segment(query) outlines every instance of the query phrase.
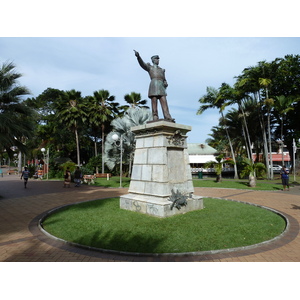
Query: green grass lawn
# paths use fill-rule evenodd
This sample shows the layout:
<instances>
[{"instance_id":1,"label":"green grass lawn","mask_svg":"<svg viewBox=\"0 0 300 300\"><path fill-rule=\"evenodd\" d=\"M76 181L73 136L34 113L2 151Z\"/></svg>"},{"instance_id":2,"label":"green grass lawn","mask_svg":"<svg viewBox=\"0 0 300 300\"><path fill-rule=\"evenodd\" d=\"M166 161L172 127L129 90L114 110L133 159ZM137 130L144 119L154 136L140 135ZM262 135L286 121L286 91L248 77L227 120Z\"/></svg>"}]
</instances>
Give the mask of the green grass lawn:
<instances>
[{"instance_id":1,"label":"green grass lawn","mask_svg":"<svg viewBox=\"0 0 300 300\"><path fill-rule=\"evenodd\" d=\"M106 178L97 178L96 177L94 186L111 187L120 187L120 177L116 176L112 176L108 181ZM129 187L130 182L130 178L126 177L122 177L122 187Z\"/></svg>"},{"instance_id":2,"label":"green grass lawn","mask_svg":"<svg viewBox=\"0 0 300 300\"><path fill-rule=\"evenodd\" d=\"M274 238L283 232L286 224L283 218L273 212L254 206L237 202L211 198L204 198L205 209L167 218L158 218L130 211L119 209L119 198L111 198L72 205L56 212L45 219L42 224L45 230L55 236L71 242L98 248L130 252L151 253L164 253L204 251L238 247L256 244Z\"/></svg>"},{"instance_id":3,"label":"green grass lawn","mask_svg":"<svg viewBox=\"0 0 300 300\"><path fill-rule=\"evenodd\" d=\"M208 179L204 178L205 179L193 179L194 187L204 187L227 188L243 189L260 190L271 190L275 191L277 190L281 190L282 188L281 180L278 178L272 181L266 180L256 180L256 187L252 188L248 186L248 180L244 180L224 179L218 184L213 177ZM105 178L98 178L94 181L96 186L111 187L120 187L120 177L111 177L109 181ZM124 177L122 179L122 187L129 187L130 182L130 178ZM293 186L293 183L290 184Z\"/></svg>"},{"instance_id":4,"label":"green grass lawn","mask_svg":"<svg viewBox=\"0 0 300 300\"><path fill-rule=\"evenodd\" d=\"M222 182L217 182L213 179L194 179L193 181L194 187L204 187L225 188L245 189L258 190L274 190L272 191L280 190L282 189L282 185L280 180L276 180L271 181L265 180L257 180L256 183L256 187L249 187L248 182L248 180L224 180L223 178Z\"/></svg>"}]
</instances>

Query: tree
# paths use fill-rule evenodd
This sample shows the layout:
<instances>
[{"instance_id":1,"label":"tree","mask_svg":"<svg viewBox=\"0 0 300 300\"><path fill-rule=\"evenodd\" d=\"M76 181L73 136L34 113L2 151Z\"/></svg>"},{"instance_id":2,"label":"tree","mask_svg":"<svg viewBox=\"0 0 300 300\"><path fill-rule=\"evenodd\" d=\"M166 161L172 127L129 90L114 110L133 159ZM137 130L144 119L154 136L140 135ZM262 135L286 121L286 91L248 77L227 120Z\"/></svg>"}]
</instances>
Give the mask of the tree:
<instances>
[{"instance_id":1,"label":"tree","mask_svg":"<svg viewBox=\"0 0 300 300\"><path fill-rule=\"evenodd\" d=\"M261 132L263 137L264 152L265 162L267 166L271 165L270 158L271 160L271 150L268 146L271 140L270 129L268 129L269 137L269 143L268 143L265 123L264 112L263 108L265 103L262 99L266 99L268 96L268 88L271 82L272 72L275 66L264 61L260 61L256 66L245 68L240 76L237 77L236 87L248 95L252 94L253 99L257 102L257 113L259 116L259 123L261 128ZM268 168L268 177L270 180L272 176L272 172L271 168Z\"/></svg>"},{"instance_id":2,"label":"tree","mask_svg":"<svg viewBox=\"0 0 300 300\"><path fill-rule=\"evenodd\" d=\"M294 97L289 97L282 95L280 96L275 96L275 98L273 104L275 111L279 116L280 120L280 138L283 144L284 138L284 124L286 120L286 116L288 112L294 110L293 104L295 101ZM284 165L284 161L282 158L282 166ZM282 146L282 150L283 152L283 148Z\"/></svg>"},{"instance_id":3,"label":"tree","mask_svg":"<svg viewBox=\"0 0 300 300\"><path fill-rule=\"evenodd\" d=\"M81 124L86 121L87 116L85 102L84 104L81 96L81 92L73 89L65 92L60 98L60 101L58 109L58 116L61 123L65 124L66 127L74 131L76 141L77 157L77 166L81 165L80 160L80 151L78 131Z\"/></svg>"},{"instance_id":4,"label":"tree","mask_svg":"<svg viewBox=\"0 0 300 300\"><path fill-rule=\"evenodd\" d=\"M142 108L149 108L147 105L146 107L147 101L146 99L142 100L141 99L141 94L139 93L131 92L130 94L126 94L124 97L125 101L131 106L126 105L122 107L126 110L129 108L137 108L135 107Z\"/></svg>"},{"instance_id":5,"label":"tree","mask_svg":"<svg viewBox=\"0 0 300 300\"><path fill-rule=\"evenodd\" d=\"M259 163L255 163L251 160L247 158L244 158L243 162L242 160L243 169L241 173L241 177L243 178L245 176L249 176L249 186L251 187L255 187L256 185L256 176L258 173L261 174L266 171L266 167L263 163L257 162Z\"/></svg>"},{"instance_id":6,"label":"tree","mask_svg":"<svg viewBox=\"0 0 300 300\"><path fill-rule=\"evenodd\" d=\"M152 114L150 109L143 108L139 109L135 108L129 108L123 117L117 118L112 121L113 131L108 134L105 144L105 163L111 171L120 160L120 148L116 147L115 142L111 137L116 133L122 138L123 152L123 156L124 161L122 163L129 165L128 172L129 174L131 171L131 165L135 148L135 135L131 132L131 127L145 124L148 121L152 118Z\"/></svg>"},{"instance_id":7,"label":"tree","mask_svg":"<svg viewBox=\"0 0 300 300\"><path fill-rule=\"evenodd\" d=\"M101 128L102 155L102 173L104 173L104 163L105 141L105 133L106 127L108 127L111 121L116 117L119 112L118 108L120 103L115 102L115 96L110 95L109 91L101 89L103 90L93 92L93 96L89 98L89 111L88 113L89 117L89 121L92 126ZM97 156L97 148L95 144L95 156ZM96 137L95 142L96 144Z\"/></svg>"},{"instance_id":8,"label":"tree","mask_svg":"<svg viewBox=\"0 0 300 300\"><path fill-rule=\"evenodd\" d=\"M34 125L30 117L32 114L32 110L22 101L22 97L30 93L26 87L18 84L18 80L22 75L16 71L16 66L11 62L2 63L0 70L0 144L7 152L10 157L12 157L13 153L12 147L17 147L21 152L25 152L27 149L25 145L25 140L31 137Z\"/></svg>"},{"instance_id":9,"label":"tree","mask_svg":"<svg viewBox=\"0 0 300 300\"><path fill-rule=\"evenodd\" d=\"M224 154L221 154L215 157L216 161L208 161L208 162L204 164L204 168L214 168L215 171L217 176L216 178L216 182L221 182L222 180L222 176L223 164L225 163L234 164L233 160L224 160Z\"/></svg>"},{"instance_id":10,"label":"tree","mask_svg":"<svg viewBox=\"0 0 300 300\"><path fill-rule=\"evenodd\" d=\"M198 100L202 104L200 107L197 112L198 115L202 114L204 111L210 108L218 108L221 115L222 119L224 119L224 115L223 112L224 108L224 104L226 100L223 96L221 92L222 87L218 90L211 87L207 87L207 94L206 94ZM234 162L234 167L235 171L234 178L237 179L238 177L236 164L235 157L235 153L234 153L231 140L226 126L224 126L228 140L231 152L232 158Z\"/></svg>"}]
</instances>

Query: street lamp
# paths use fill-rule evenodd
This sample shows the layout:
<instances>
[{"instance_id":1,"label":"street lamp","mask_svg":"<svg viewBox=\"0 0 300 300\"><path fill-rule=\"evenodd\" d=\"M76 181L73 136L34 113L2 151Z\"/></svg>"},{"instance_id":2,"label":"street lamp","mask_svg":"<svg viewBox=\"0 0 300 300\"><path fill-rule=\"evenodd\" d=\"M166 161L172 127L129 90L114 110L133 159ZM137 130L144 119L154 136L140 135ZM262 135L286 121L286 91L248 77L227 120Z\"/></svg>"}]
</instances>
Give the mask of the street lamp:
<instances>
[{"instance_id":1,"label":"street lamp","mask_svg":"<svg viewBox=\"0 0 300 300\"><path fill-rule=\"evenodd\" d=\"M282 158L282 168L284 164L284 146L285 146L287 145L284 145L284 141L283 139L281 140L279 139L275 141L278 143L278 144L281 150Z\"/></svg>"},{"instance_id":2,"label":"street lamp","mask_svg":"<svg viewBox=\"0 0 300 300\"><path fill-rule=\"evenodd\" d=\"M43 148L41 150L43 154L44 158L44 175L46 171L47 177L47 181L48 179L49 163L49 147L47 150L47 155L46 152L45 154L46 150L47 149ZM45 162L47 165L47 169L45 172Z\"/></svg>"},{"instance_id":3,"label":"street lamp","mask_svg":"<svg viewBox=\"0 0 300 300\"><path fill-rule=\"evenodd\" d=\"M120 149L120 189L122 186L122 168L123 152L123 135L122 133L119 137L119 135L115 133L115 134L112 135L112 139L113 139L117 147L118 146ZM117 141L120 140L120 145L117 145Z\"/></svg>"}]
</instances>

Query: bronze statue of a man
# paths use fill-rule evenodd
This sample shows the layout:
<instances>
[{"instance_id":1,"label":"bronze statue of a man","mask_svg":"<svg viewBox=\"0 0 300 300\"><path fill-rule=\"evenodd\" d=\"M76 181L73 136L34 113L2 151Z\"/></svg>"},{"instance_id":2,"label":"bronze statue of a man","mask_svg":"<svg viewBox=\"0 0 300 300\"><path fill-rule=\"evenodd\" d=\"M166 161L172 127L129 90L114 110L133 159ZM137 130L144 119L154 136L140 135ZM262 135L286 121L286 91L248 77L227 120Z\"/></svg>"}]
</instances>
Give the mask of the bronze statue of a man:
<instances>
[{"instance_id":1,"label":"bronze statue of a man","mask_svg":"<svg viewBox=\"0 0 300 300\"><path fill-rule=\"evenodd\" d=\"M134 50L135 54L140 65L143 69L149 73L151 80L148 93L148 96L151 100L153 120L155 121L159 119L158 114L157 103L159 99L161 105L165 121L175 122L175 119L172 118L169 112L166 96L167 96L166 89L168 85L165 76L165 69L163 69L158 66L159 62L159 56L157 55L152 56L151 58L153 65L144 62L137 51Z\"/></svg>"}]
</instances>

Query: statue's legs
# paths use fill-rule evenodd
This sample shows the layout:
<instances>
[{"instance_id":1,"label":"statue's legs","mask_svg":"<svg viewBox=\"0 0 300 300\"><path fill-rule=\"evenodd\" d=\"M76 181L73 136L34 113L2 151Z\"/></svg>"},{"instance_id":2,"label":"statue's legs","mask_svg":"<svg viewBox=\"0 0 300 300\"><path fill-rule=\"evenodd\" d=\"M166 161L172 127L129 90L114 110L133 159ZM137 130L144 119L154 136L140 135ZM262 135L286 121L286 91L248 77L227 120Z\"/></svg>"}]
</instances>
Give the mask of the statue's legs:
<instances>
[{"instance_id":1,"label":"statue's legs","mask_svg":"<svg viewBox=\"0 0 300 300\"><path fill-rule=\"evenodd\" d=\"M169 112L168 104L167 103L166 96L161 96L159 99L161 104L162 110L163 111L164 119L169 120L167 121L175 122L175 121L171 116Z\"/></svg>"},{"instance_id":2,"label":"statue's legs","mask_svg":"<svg viewBox=\"0 0 300 300\"><path fill-rule=\"evenodd\" d=\"M164 117L164 119L173 122L175 122L175 119L172 118L169 112L168 104L167 103L166 96L155 96L151 97L152 112L153 118L154 121L159 119L158 116L158 112L157 103L159 98L162 109Z\"/></svg>"},{"instance_id":3,"label":"statue's legs","mask_svg":"<svg viewBox=\"0 0 300 300\"><path fill-rule=\"evenodd\" d=\"M157 99L158 101L157 97L151 97L152 113L154 122L156 120L158 120L158 114L157 103Z\"/></svg>"}]
</instances>

